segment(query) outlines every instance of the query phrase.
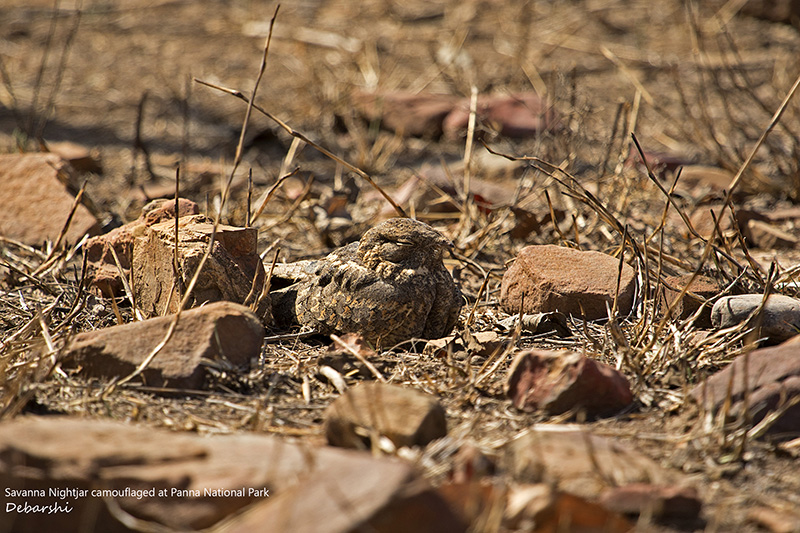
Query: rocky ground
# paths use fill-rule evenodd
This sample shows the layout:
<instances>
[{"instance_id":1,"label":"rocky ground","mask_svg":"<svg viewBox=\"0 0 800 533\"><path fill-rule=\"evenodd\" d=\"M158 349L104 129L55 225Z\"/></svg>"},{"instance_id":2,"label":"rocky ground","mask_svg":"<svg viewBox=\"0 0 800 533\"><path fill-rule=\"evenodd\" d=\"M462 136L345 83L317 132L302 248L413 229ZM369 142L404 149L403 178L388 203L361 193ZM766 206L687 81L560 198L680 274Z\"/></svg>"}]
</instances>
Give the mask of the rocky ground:
<instances>
[{"instance_id":1,"label":"rocky ground","mask_svg":"<svg viewBox=\"0 0 800 533\"><path fill-rule=\"evenodd\" d=\"M264 46L277 5L265 1L52 2L9 0L0 7L0 170L4 211L0 215L0 477L6 487L0 531L33 531L52 527L55 514L75 531L232 530L279 530L668 531L798 531L800 375L798 282L800 207L800 104L794 94L800 38L790 3L587 0L568 2L296 1L279 7L267 56ZM319 259L400 211L433 225L455 244L445 263L466 298L453 337L377 349L357 336L310 336L282 319L275 292L292 282L292 262ZM178 176L181 254L173 256L175 204L149 202L174 196ZM200 261L204 266L185 307L226 300L174 316ZM250 94L257 105L243 129ZM173 260L186 275L173 284ZM212 233L218 245L204 261Z\"/></svg>"}]
</instances>

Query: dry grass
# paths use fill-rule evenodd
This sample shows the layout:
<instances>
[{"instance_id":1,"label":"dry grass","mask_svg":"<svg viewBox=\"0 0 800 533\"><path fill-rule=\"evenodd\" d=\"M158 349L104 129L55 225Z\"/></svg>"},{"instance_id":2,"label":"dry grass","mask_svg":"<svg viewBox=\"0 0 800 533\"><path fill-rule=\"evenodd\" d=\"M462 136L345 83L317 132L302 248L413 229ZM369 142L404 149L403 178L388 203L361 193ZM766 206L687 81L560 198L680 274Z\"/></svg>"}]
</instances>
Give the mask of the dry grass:
<instances>
[{"instance_id":1,"label":"dry grass","mask_svg":"<svg viewBox=\"0 0 800 533\"><path fill-rule=\"evenodd\" d=\"M223 46L228 58L239 52L253 61L224 70L215 65L195 29L181 29L199 15L188 6L158 6L176 10L164 31L181 35L191 50L177 74L164 75L130 59L136 83L119 71L105 83L130 86L124 93L131 114L108 107L111 128L137 132L132 146L109 146L106 177L90 180L87 189L99 209L128 216L141 202L113 192L130 179L136 187L169 182L170 166L183 144L181 189L220 218L258 226L265 255L286 260L316 257L364 232L401 183L429 162L451 179L454 193L429 185L436 202L402 207L443 230L456 244L454 266L467 298L460 335L495 329L506 315L498 307L500 280L506 265L523 245L548 243L609 253L635 266L640 287L631 315L593 323L571 320L572 338L505 332L514 347L572 348L621 369L629 378L637 401L633 409L612 419L588 422L595 430L633 443L664 462L692 473L705 488L710 529L740 525L746 505L770 503L754 494L768 489L777 501L797 505L798 484L783 474L790 465L748 420L698 411L685 400L687 390L755 345L745 326L706 334L663 310L666 277L699 272L718 281L728 294L746 292L798 294L798 257L788 253L770 266L765 250L754 255L740 234L715 230L712 236L693 226L692 213L708 208L708 196L687 194L680 177L656 167L630 164L632 152L673 151L738 175L721 201L733 201L718 223L744 209L765 210L800 200L799 102L792 100L798 36L786 28L726 15L721 5L605 1L568 3L411 2L358 4L325 3L308 14L299 6L283 6L267 68L265 50L238 36ZM133 319L129 303L95 299L82 287L79 245L59 240L40 249L5 240L0 243L0 420L28 412L138 421L149 425L209 433L249 431L290 435L321 443L322 412L343 386L378 377L437 395L447 409L451 436L416 457L431 479L442 480L459 445L470 441L490 452L533 423L582 419L578 412L556 419L513 411L502 392L511 349L484 356L460 353L432 356L405 344L366 363L350 352L335 357L340 366L333 370L327 343L274 331L256 368L209 367L214 385L204 391L163 391L126 383L111 385L67 374L58 367L59 350L73 334ZM353 87L441 92L462 95L535 89L551 98L564 117L565 131L519 142L495 136L485 124L471 122L469 137L479 136L484 144L402 138L359 119L348 99ZM86 39L105 37L97 14L84 13L80 27L44 47L63 49L51 95L41 105L42 76L28 72L9 59L2 63L3 79L22 138L48 137L44 123L25 129L23 117L49 117L42 109L55 109L55 135L86 118L72 110L83 98L68 85L93 70L66 53ZM484 210L468 193L479 179L491 179L475 160L484 149L521 166L514 179L501 181L512 199ZM541 229L523 238L512 237L524 211L536 214ZM242 103L204 87L184 88L190 74L247 102L245 122ZM246 29L255 16L236 5L227 16ZM210 184L186 168L190 163L212 168ZM228 173L205 156L210 152L234 161ZM243 90L264 74L263 85L252 102ZM430 208L439 200L455 204L449 212ZM29 31L49 35L39 17ZM765 475L754 475L747 465L759 465ZM240 167L252 174L252 192ZM141 164L157 179L143 179ZM144 146L147 163L136 163ZM253 68L264 51L261 71Z\"/></svg>"}]
</instances>

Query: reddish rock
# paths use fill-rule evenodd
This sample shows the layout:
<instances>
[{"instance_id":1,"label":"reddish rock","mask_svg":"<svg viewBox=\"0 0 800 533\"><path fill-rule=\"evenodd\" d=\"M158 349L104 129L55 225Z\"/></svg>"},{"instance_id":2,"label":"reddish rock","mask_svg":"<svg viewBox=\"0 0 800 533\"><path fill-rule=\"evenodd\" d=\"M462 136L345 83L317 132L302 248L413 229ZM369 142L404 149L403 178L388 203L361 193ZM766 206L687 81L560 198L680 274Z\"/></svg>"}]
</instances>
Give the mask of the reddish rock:
<instances>
[{"instance_id":1,"label":"reddish rock","mask_svg":"<svg viewBox=\"0 0 800 533\"><path fill-rule=\"evenodd\" d=\"M435 397L405 387L374 382L364 384L349 390L329 406L325 416L325 431L329 445L361 449L369 449L372 435L381 435L392 441L397 448L405 446L423 446L432 440L446 436L447 426L444 409Z\"/></svg>"},{"instance_id":2,"label":"reddish rock","mask_svg":"<svg viewBox=\"0 0 800 533\"><path fill-rule=\"evenodd\" d=\"M75 199L69 188L76 189L77 182L73 170L66 161L53 154L30 153L0 155L0 182L3 188L3 207L0 211L0 235L37 247L47 240L56 241L68 219ZM86 234L95 234L99 229L98 221L83 204L78 204L65 237L69 243L75 243Z\"/></svg>"},{"instance_id":3,"label":"reddish rock","mask_svg":"<svg viewBox=\"0 0 800 533\"><path fill-rule=\"evenodd\" d=\"M533 483L547 482L562 491L590 500L597 500L605 489L636 483L663 485L682 484L682 475L665 469L646 456L619 443L613 439L594 435L583 426L574 425L541 424L535 426L507 444L504 449L506 453L506 469L518 482Z\"/></svg>"},{"instance_id":4,"label":"reddish rock","mask_svg":"<svg viewBox=\"0 0 800 533\"><path fill-rule=\"evenodd\" d=\"M763 309L760 319L752 316L762 303L763 295L759 294L747 294L721 297L712 308L711 319L713 326L719 328L728 328L749 320L752 327L758 324L757 337L765 339L765 344L776 344L784 341L797 334L800 329L800 300L783 295L775 294L770 295Z\"/></svg>"},{"instance_id":5,"label":"reddish rock","mask_svg":"<svg viewBox=\"0 0 800 533\"><path fill-rule=\"evenodd\" d=\"M739 356L729 365L709 378L706 382L698 385L691 391L691 397L707 411L718 412L722 409L729 396L727 387L731 386L729 415L733 418L741 416L747 404L752 422L756 425L768 414L774 411L784 401L800 395L800 343L789 343L777 346L756 350L748 354ZM770 428L769 433L774 436L791 438L800 434L800 404L796 404L787 410Z\"/></svg>"},{"instance_id":6,"label":"reddish rock","mask_svg":"<svg viewBox=\"0 0 800 533\"><path fill-rule=\"evenodd\" d=\"M172 199L159 199L151 201L142 208L142 213L139 218L144 224L149 226L153 224L170 220L174 220L176 214L175 209L175 201L173 197ZM199 206L194 201L184 198L178 198L178 218L199 214Z\"/></svg>"},{"instance_id":7,"label":"reddish rock","mask_svg":"<svg viewBox=\"0 0 800 533\"><path fill-rule=\"evenodd\" d=\"M151 386L196 389L203 388L206 376L203 360L222 360L237 367L249 367L252 360L259 357L264 335L264 328L260 321L248 308L229 302L217 302L183 313L171 339L150 363L142 374L144 382ZM62 366L67 369L79 368L82 375L108 378L128 376L164 338L173 317L167 316L82 333L75 336L62 354Z\"/></svg>"},{"instance_id":8,"label":"reddish rock","mask_svg":"<svg viewBox=\"0 0 800 533\"><path fill-rule=\"evenodd\" d=\"M600 501L604 507L620 513L631 515L638 515L643 514L660 519L671 520L694 520L698 518L703 507L697 491L694 487L668 485L668 486L634 483L628 485L607 489L602 495Z\"/></svg>"},{"instance_id":9,"label":"reddish rock","mask_svg":"<svg viewBox=\"0 0 800 533\"><path fill-rule=\"evenodd\" d=\"M580 251L553 245L536 245L523 248L518 255L515 262L504 275L501 286L501 305L508 314L519 314L521 300L524 294L524 313L530 314L557 311L592 320L608 317L606 307L612 308L617 282L619 260L604 253L593 251ZM618 312L624 315L631 311L635 289L635 270L624 263L619 287Z\"/></svg>"},{"instance_id":10,"label":"reddish rock","mask_svg":"<svg viewBox=\"0 0 800 533\"><path fill-rule=\"evenodd\" d=\"M353 96L353 105L369 120L380 120L383 127L401 135L432 138L440 137L442 130L442 123L444 119L451 111L457 101L456 97L446 95L405 93L398 91L397 92L375 93L356 92Z\"/></svg>"},{"instance_id":11,"label":"reddish rock","mask_svg":"<svg viewBox=\"0 0 800 533\"><path fill-rule=\"evenodd\" d=\"M86 279L90 286L98 295L108 297L116 297L124 294L124 287L120 273L112 254L112 247L116 254L124 275L129 279L130 265L132 255L133 243L135 238L134 229L141 225L138 221L114 229L105 234L90 238L84 245L84 251L87 261L87 268Z\"/></svg>"},{"instance_id":12,"label":"reddish rock","mask_svg":"<svg viewBox=\"0 0 800 533\"><path fill-rule=\"evenodd\" d=\"M590 416L601 415L616 412L631 404L633 399L628 382L624 375L609 366L583 356L579 353L567 351L528 350L519 353L509 369L506 385L507 394L516 408L526 411L542 410L551 415L561 414L572 409L582 409Z\"/></svg>"},{"instance_id":13,"label":"reddish rock","mask_svg":"<svg viewBox=\"0 0 800 533\"><path fill-rule=\"evenodd\" d=\"M482 95L477 98L476 114L477 124L485 126L507 137L518 138L532 137L542 133L556 131L560 126L560 118L550 103L533 93L518 93L510 95ZM443 130L446 136L453 138L466 132L470 113L470 99L466 98L461 100L452 112L448 114L443 123Z\"/></svg>"},{"instance_id":14,"label":"reddish rock","mask_svg":"<svg viewBox=\"0 0 800 533\"><path fill-rule=\"evenodd\" d=\"M124 295L124 288L119 269L114 260L111 249L115 251L125 276L130 277L130 270L133 253L133 244L136 236L141 234L144 226L175 218L175 203L173 199L154 201L144 207L141 216L136 220L123 226L116 228L108 233L90 238L84 246L84 252L87 256L87 279L93 289L103 296L112 297ZM185 216L198 213L199 209L196 203L187 199L179 198L179 216Z\"/></svg>"},{"instance_id":15,"label":"reddish rock","mask_svg":"<svg viewBox=\"0 0 800 533\"><path fill-rule=\"evenodd\" d=\"M174 221L170 220L146 226L134 242L132 266L133 290L137 305L147 316L157 316L176 311L183 293L193 277L208 246L213 230L213 223L202 215L193 215L179 219L179 248L178 259L180 274L180 287L176 287L173 270L175 231ZM242 228L220 225L217 230L212 251L201 272L188 305L193 308L203 303L223 300L239 303L249 304L260 295L266 274L257 251L257 230L253 228ZM268 306L257 312L268 325L271 321L271 313Z\"/></svg>"},{"instance_id":16,"label":"reddish rock","mask_svg":"<svg viewBox=\"0 0 800 533\"><path fill-rule=\"evenodd\" d=\"M87 523L102 524L103 532L133 531L118 521L119 514L112 514L102 498L87 493L77 497L68 494L63 500L48 494L51 489L91 490L108 489L124 493L113 499L127 515L155 523L156 529L191 531L217 526L225 518L225 532L265 531L288 532L396 531L449 532L465 531L465 526L450 510L443 498L416 474L412 465L399 461L374 458L367 454L325 447L317 448L295 444L273 436L246 434L206 437L108 421L55 417L21 417L0 425L0 485L11 490L44 490L46 497L4 495L4 524L8 530L23 533L46 531L82 531ZM31 505L69 504L70 513L10 513L5 504L21 505L25 500ZM124 495L125 491L149 491L140 498Z\"/></svg>"},{"instance_id":17,"label":"reddish rock","mask_svg":"<svg viewBox=\"0 0 800 533\"><path fill-rule=\"evenodd\" d=\"M706 276L697 276L692 282L688 291L674 309L675 315L682 320L691 317L707 299L717 296L722 289L716 281ZM665 293L664 313L671 306L692 278L692 273L680 276L671 276L664 279L671 288L666 288ZM711 313L712 305L706 305L693 323L697 328L712 328Z\"/></svg>"}]
</instances>

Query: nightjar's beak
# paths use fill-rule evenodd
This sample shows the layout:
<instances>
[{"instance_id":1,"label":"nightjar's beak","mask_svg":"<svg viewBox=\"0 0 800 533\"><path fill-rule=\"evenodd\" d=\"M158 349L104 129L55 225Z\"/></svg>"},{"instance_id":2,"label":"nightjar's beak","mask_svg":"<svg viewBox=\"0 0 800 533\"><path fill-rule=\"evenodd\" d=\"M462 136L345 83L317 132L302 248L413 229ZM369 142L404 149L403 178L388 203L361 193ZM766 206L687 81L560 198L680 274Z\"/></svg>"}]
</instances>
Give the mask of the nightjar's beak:
<instances>
[{"instance_id":1,"label":"nightjar's beak","mask_svg":"<svg viewBox=\"0 0 800 533\"><path fill-rule=\"evenodd\" d=\"M439 256L443 257L446 255L452 256L454 249L454 244L448 239L440 234L433 244L438 250Z\"/></svg>"}]
</instances>

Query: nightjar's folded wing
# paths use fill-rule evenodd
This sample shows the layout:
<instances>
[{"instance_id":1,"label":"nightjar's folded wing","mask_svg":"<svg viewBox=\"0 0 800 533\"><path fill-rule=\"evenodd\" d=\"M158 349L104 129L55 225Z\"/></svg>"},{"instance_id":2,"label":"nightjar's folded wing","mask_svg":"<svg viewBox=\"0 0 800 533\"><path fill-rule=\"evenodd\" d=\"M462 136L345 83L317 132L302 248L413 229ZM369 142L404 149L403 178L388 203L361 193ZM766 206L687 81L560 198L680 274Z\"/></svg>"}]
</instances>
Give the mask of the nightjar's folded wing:
<instances>
[{"instance_id":1,"label":"nightjar's folded wing","mask_svg":"<svg viewBox=\"0 0 800 533\"><path fill-rule=\"evenodd\" d=\"M423 337L428 339L439 338L450 334L458 320L463 303L463 298L461 292L446 269L444 267L434 274L435 284L435 296L424 329Z\"/></svg>"},{"instance_id":2,"label":"nightjar's folded wing","mask_svg":"<svg viewBox=\"0 0 800 533\"><path fill-rule=\"evenodd\" d=\"M424 223L408 219L390 219L367 231L360 241L335 250L318 263L313 275L298 285L294 308L298 322L323 334L354 332L360 333L367 341L386 348L412 338L432 338L444 336L453 329L462 305L460 292L442 262L443 251L452 245L440 233Z\"/></svg>"}]
</instances>

